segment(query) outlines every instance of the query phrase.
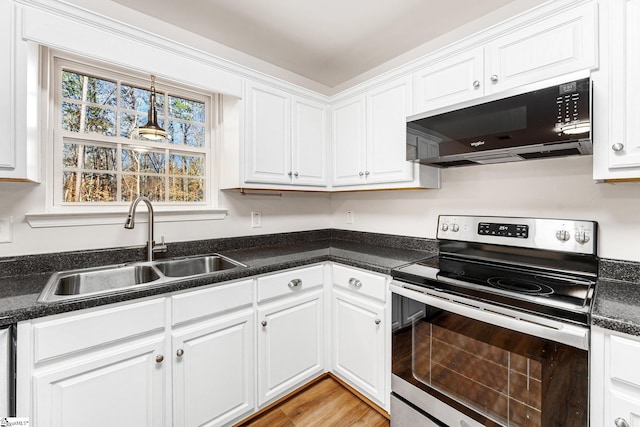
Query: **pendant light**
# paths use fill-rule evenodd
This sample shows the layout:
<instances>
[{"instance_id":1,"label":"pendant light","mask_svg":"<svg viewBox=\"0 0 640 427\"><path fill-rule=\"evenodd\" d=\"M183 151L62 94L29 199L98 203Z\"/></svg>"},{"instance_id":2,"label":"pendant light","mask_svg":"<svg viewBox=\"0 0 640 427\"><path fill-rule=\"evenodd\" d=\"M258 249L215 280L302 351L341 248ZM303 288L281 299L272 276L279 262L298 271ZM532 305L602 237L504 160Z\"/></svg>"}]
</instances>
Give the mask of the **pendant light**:
<instances>
[{"instance_id":1,"label":"pendant light","mask_svg":"<svg viewBox=\"0 0 640 427\"><path fill-rule=\"evenodd\" d=\"M131 137L134 138L139 137L143 139L152 140L171 139L167 132L163 128L159 126L157 119L155 83L155 76L151 74L151 83L148 114L148 119L146 124L135 129L132 133Z\"/></svg>"}]
</instances>

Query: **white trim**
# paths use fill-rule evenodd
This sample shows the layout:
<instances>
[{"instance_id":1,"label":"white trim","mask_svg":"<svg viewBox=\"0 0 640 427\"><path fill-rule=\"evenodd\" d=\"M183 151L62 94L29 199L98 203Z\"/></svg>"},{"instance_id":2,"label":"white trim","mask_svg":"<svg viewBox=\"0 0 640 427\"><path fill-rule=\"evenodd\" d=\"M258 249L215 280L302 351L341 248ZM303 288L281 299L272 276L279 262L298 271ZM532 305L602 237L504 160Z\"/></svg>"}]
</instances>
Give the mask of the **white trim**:
<instances>
[{"instance_id":1,"label":"white trim","mask_svg":"<svg viewBox=\"0 0 640 427\"><path fill-rule=\"evenodd\" d=\"M33 228L41 228L117 224L123 225L128 213L128 209L123 209L116 211L95 211L71 212L53 212L31 213L25 214L25 218L28 224ZM227 215L227 209L170 209L154 210L154 216L155 222L177 222L192 221L223 220ZM147 223L147 212L143 211L136 214L136 222Z\"/></svg>"}]
</instances>

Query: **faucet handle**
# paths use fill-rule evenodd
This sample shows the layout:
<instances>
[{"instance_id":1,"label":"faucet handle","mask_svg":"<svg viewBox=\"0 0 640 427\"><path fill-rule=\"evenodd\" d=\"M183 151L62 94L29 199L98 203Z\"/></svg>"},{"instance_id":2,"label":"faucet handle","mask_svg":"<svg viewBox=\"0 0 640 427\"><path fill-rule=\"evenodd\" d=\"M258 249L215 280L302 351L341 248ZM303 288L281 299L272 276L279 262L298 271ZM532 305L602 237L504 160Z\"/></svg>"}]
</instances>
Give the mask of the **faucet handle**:
<instances>
[{"instance_id":1,"label":"faucet handle","mask_svg":"<svg viewBox=\"0 0 640 427\"><path fill-rule=\"evenodd\" d=\"M167 251L167 247L165 243L165 239L164 236L161 236L161 243L159 244L153 243L153 252L165 252Z\"/></svg>"}]
</instances>

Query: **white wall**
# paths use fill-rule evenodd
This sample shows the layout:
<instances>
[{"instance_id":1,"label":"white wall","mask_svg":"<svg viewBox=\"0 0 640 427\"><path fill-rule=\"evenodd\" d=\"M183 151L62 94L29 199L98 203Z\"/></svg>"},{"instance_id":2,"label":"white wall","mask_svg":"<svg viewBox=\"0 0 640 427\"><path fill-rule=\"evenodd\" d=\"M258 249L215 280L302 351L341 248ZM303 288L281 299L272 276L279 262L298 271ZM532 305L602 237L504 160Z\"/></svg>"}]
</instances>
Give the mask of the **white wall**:
<instances>
[{"instance_id":1,"label":"white wall","mask_svg":"<svg viewBox=\"0 0 640 427\"><path fill-rule=\"evenodd\" d=\"M326 194L294 193L282 193L282 197L241 195L237 192L221 192L219 206L229 208L228 216L223 220L174 222L160 222L156 224L155 235L158 242L163 235L167 243L171 242L308 230L330 228L330 196ZM41 228L31 228L24 220L25 213L45 212L44 184L39 185L26 183L0 182L0 217L13 216L13 241L9 243L0 243L0 257L66 251L144 245L147 239L147 223L140 223L132 230L124 229L127 209L123 207L122 224L112 225ZM251 211L260 211L262 215L262 228L252 229L250 217Z\"/></svg>"},{"instance_id":2,"label":"white wall","mask_svg":"<svg viewBox=\"0 0 640 427\"><path fill-rule=\"evenodd\" d=\"M640 261L640 183L596 184L592 178L592 156L531 161L505 164L463 167L443 170L441 190L397 191L350 193L333 195L331 199L331 226L335 228L435 238L437 218L440 214L467 215L521 216L594 220L599 222L599 257ZM355 223L351 225L346 224L346 210L354 211Z\"/></svg>"}]
</instances>

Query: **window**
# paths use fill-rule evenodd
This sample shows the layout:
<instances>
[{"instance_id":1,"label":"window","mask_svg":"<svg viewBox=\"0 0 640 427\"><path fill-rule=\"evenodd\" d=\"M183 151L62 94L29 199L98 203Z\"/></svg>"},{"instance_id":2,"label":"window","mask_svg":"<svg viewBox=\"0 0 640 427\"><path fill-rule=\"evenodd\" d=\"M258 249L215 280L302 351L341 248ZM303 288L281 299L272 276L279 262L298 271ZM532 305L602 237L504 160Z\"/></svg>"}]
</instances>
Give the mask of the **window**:
<instances>
[{"instance_id":1,"label":"window","mask_svg":"<svg viewBox=\"0 0 640 427\"><path fill-rule=\"evenodd\" d=\"M90 66L62 58L55 58L53 62L54 119L53 202L54 206L127 205L139 195L145 195L156 204L193 206L209 204L212 184L210 179L211 115L212 96L162 82L156 83L158 122L171 136L169 140L151 141L131 138L131 134L136 127L146 124L149 105L150 77Z\"/></svg>"}]
</instances>

